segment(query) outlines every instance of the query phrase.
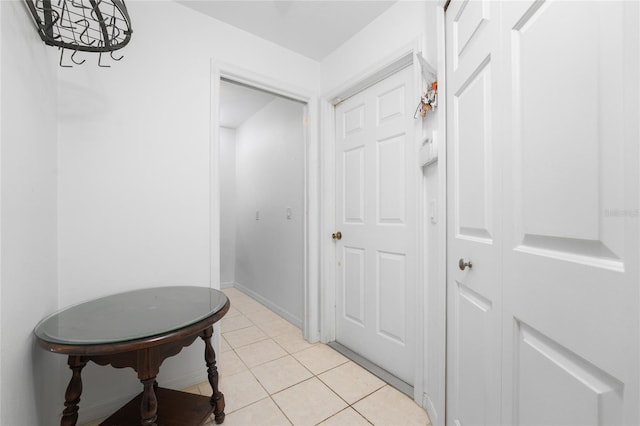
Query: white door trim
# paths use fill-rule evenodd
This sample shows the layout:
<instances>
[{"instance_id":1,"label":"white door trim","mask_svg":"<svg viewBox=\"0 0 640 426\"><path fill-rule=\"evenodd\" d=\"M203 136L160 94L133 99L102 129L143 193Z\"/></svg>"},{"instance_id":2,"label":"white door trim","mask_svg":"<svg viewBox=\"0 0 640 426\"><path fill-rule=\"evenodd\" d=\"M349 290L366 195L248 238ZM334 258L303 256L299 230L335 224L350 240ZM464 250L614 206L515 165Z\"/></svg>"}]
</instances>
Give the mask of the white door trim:
<instances>
[{"instance_id":1,"label":"white door trim","mask_svg":"<svg viewBox=\"0 0 640 426\"><path fill-rule=\"evenodd\" d=\"M319 175L318 100L315 94L290 84L267 77L258 73L211 59L210 114L210 186L211 190L210 209L211 287L220 288L220 221L219 130L220 78L227 79L305 103L304 199L305 210L304 221L304 233L303 336L312 343L319 341L319 302L318 297L319 275L319 230L320 226L319 203Z\"/></svg>"},{"instance_id":2,"label":"white door trim","mask_svg":"<svg viewBox=\"0 0 640 426\"><path fill-rule=\"evenodd\" d=\"M446 293L447 273L447 168L447 148L446 85L447 81L446 68L446 44L445 9L450 0L439 0L436 11L437 38L436 42L437 60L436 65L438 81L438 108L437 125L438 153L437 178L438 182L437 231L437 242L438 252L429 256L437 269L437 280L426 283L425 314L432 327L427 328L426 337L425 362L433 367L429 369L433 374L425 376L425 391L422 405L426 409L433 426L442 426L446 425L446 345L447 297Z\"/></svg>"},{"instance_id":3,"label":"white door trim","mask_svg":"<svg viewBox=\"0 0 640 426\"><path fill-rule=\"evenodd\" d=\"M367 88L409 65L413 65L414 83L416 88L421 87L421 73L418 62L414 60L416 54L422 54L422 36L415 39L412 43L397 50L391 55L379 61L357 77L350 80L321 96L320 103L321 137L320 156L322 176L321 191L320 263L321 267L320 308L320 341L327 343L335 340L336 333L335 308L336 302L335 245L330 237L331 233L335 232L335 118L335 104ZM420 260L424 258L424 202L418 201L418 228L420 232L416 249L416 286L415 309L418 319L416 326L416 358L414 385L414 400L421 405L423 404L424 382L424 308L421 301L424 300L424 275ZM422 173L417 161L419 145L415 140L416 178L418 182L422 182ZM423 197L423 186L418 184L414 196L420 201ZM415 96L417 105L420 94L417 90ZM421 137L422 133L418 131L416 137Z\"/></svg>"}]
</instances>

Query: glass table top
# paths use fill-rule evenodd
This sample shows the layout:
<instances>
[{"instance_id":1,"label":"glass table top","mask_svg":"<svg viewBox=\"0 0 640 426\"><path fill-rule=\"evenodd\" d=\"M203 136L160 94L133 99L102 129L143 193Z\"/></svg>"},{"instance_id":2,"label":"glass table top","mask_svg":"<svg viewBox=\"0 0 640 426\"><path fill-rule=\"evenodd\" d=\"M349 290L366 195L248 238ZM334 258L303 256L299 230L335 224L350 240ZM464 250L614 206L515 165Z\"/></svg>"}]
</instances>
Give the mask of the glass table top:
<instances>
[{"instance_id":1,"label":"glass table top","mask_svg":"<svg viewBox=\"0 0 640 426\"><path fill-rule=\"evenodd\" d=\"M56 344L89 345L125 342L169 333L198 322L219 312L227 302L227 298L221 291L204 287L176 286L137 290L104 297L86 302L63 309L42 320L36 327L34 331L37 337L44 341Z\"/></svg>"}]
</instances>

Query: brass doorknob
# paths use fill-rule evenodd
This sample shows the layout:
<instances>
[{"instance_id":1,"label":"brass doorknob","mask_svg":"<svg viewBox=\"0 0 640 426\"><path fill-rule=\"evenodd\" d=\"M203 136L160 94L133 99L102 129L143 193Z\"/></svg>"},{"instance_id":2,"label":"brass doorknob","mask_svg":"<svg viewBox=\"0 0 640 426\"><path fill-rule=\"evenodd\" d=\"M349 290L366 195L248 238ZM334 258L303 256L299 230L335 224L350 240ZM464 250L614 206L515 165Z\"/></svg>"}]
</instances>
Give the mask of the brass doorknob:
<instances>
[{"instance_id":1,"label":"brass doorknob","mask_svg":"<svg viewBox=\"0 0 640 426\"><path fill-rule=\"evenodd\" d=\"M472 268L472 263L471 261L465 262L463 258L461 258L459 259L459 263L458 265L460 270L465 270L468 266L468 268Z\"/></svg>"},{"instance_id":2,"label":"brass doorknob","mask_svg":"<svg viewBox=\"0 0 640 426\"><path fill-rule=\"evenodd\" d=\"M337 232L332 234L332 238L335 240L341 240L342 236L342 235L340 231Z\"/></svg>"}]
</instances>

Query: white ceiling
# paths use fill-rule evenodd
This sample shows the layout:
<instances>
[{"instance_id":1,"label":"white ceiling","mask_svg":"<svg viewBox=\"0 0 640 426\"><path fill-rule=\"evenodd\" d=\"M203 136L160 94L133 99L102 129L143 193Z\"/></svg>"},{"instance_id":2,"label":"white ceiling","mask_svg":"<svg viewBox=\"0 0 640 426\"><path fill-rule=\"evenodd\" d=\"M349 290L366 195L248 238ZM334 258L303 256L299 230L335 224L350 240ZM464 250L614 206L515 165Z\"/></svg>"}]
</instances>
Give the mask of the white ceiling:
<instances>
[{"instance_id":1,"label":"white ceiling","mask_svg":"<svg viewBox=\"0 0 640 426\"><path fill-rule=\"evenodd\" d=\"M181 4L280 45L317 61L321 60L385 11L397 1L371 0L341 0L337 1L323 0L263 0L259 1L239 0L232 1L224 0L176 0Z\"/></svg>"},{"instance_id":2,"label":"white ceiling","mask_svg":"<svg viewBox=\"0 0 640 426\"><path fill-rule=\"evenodd\" d=\"M270 102L275 99L275 95L222 80L220 86L220 127L238 128L242 123Z\"/></svg>"}]
</instances>

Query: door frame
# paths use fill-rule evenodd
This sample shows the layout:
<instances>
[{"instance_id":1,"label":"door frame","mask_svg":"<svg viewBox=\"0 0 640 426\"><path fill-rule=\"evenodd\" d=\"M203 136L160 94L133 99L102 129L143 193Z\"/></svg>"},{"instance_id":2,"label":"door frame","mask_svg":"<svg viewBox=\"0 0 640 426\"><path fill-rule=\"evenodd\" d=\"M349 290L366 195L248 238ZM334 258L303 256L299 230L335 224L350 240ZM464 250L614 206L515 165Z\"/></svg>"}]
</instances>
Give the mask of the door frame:
<instances>
[{"instance_id":1,"label":"door frame","mask_svg":"<svg viewBox=\"0 0 640 426\"><path fill-rule=\"evenodd\" d=\"M319 175L318 100L316 94L295 86L231 64L211 59L210 76L210 150L209 155L210 173L210 285L214 288L220 288L220 220L221 214L220 195L221 191L220 168L220 121L219 117L220 101L220 83L222 78L304 103L304 175L303 256L303 308L302 329L304 338L313 343L319 341L319 304L318 297L319 275L319 230L320 226L319 203Z\"/></svg>"},{"instance_id":2,"label":"door frame","mask_svg":"<svg viewBox=\"0 0 640 426\"><path fill-rule=\"evenodd\" d=\"M413 67L413 81L416 88L422 86L420 66L415 57L424 51L422 35L412 42L398 49L394 53L379 61L365 71L320 97L321 146L320 157L322 175L321 192L320 263L321 267L320 308L320 341L325 343L335 341L336 333L336 271L335 266L336 246L330 236L335 230L335 151L336 139L335 106L344 100L408 66ZM417 162L419 146L415 140L416 176L416 193L412 195L417 198L417 222L418 240L416 244L416 283L415 312L417 317L415 335L416 342L414 386L414 400L422 406L424 389L424 333L425 327L423 302L425 293L425 278L420 259L424 259L424 205L422 171ZM422 121L415 138L421 137ZM416 101L419 95L416 91Z\"/></svg>"},{"instance_id":3,"label":"door frame","mask_svg":"<svg viewBox=\"0 0 640 426\"><path fill-rule=\"evenodd\" d=\"M438 144L437 197L438 201L437 212L437 227L435 237L437 241L438 253L430 257L437 269L437 279L432 282L427 282L427 298L425 302L425 309L428 314L429 320L435 321L437 325L427 330L426 361L435 366L433 376L426 376L425 392L423 404L434 426L444 426L446 422L447 354L447 248L447 212L448 195L447 190L447 149L448 145L447 122L447 107L446 40L446 10L451 0L438 0L436 7L436 68L438 72L438 115L436 124Z\"/></svg>"}]
</instances>

